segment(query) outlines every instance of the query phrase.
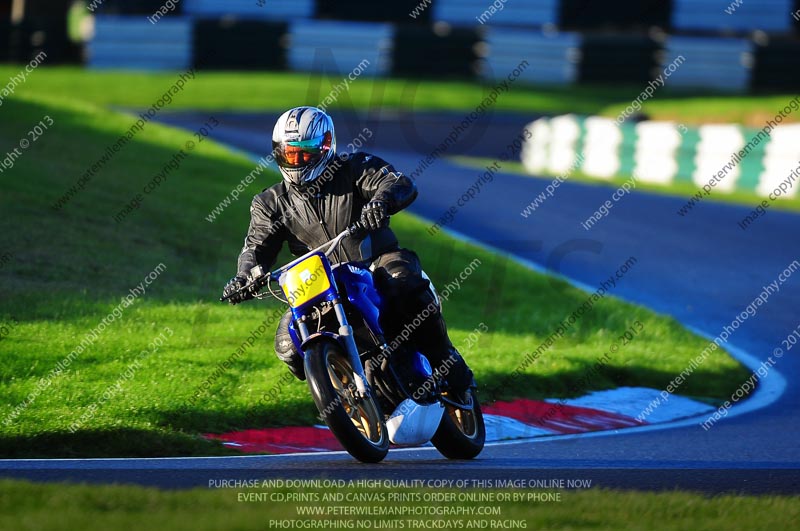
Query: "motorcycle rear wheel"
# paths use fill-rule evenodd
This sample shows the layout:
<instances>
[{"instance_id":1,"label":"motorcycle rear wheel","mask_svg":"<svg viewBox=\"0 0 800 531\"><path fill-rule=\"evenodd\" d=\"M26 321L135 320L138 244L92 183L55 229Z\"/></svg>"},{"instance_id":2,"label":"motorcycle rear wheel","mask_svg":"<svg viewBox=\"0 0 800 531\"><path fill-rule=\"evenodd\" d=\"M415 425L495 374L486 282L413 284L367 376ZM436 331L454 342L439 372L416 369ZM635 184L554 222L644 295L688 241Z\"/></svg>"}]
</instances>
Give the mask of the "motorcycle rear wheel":
<instances>
[{"instance_id":1,"label":"motorcycle rear wheel","mask_svg":"<svg viewBox=\"0 0 800 531\"><path fill-rule=\"evenodd\" d=\"M485 425L479 402L472 388L468 392L472 399L473 406L472 410L464 410L448 404L445 405L445 412L438 428L431 441L440 453L449 459L471 459L477 456L483 449L485 442Z\"/></svg>"},{"instance_id":2,"label":"motorcycle rear wheel","mask_svg":"<svg viewBox=\"0 0 800 531\"><path fill-rule=\"evenodd\" d=\"M357 396L352 364L340 345L333 340L314 343L305 354L305 370L310 390L317 408L322 418L348 453L359 461L373 463L383 460L388 453L389 439L382 412L373 397L363 398Z\"/></svg>"}]
</instances>

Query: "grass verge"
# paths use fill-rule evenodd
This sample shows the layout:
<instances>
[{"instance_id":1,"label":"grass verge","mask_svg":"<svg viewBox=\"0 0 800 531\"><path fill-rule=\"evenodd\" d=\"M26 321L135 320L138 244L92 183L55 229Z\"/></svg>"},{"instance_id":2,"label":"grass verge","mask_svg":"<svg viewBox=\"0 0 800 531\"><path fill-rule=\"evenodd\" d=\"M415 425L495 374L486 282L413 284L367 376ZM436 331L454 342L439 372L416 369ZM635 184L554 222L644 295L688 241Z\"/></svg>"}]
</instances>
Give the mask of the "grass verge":
<instances>
[{"instance_id":1,"label":"grass verge","mask_svg":"<svg viewBox=\"0 0 800 531\"><path fill-rule=\"evenodd\" d=\"M316 105L323 101L343 78L312 74L284 72L229 72L199 71L169 106L174 109L245 110L283 110L301 104ZM148 109L175 81L177 74L121 71L95 71L72 67L39 67L18 90L18 94L52 98L59 93L65 101L77 98L103 106L125 106ZM384 108L415 110L473 110L493 87L462 81L442 81L369 78L363 75L329 107L361 110ZM708 123L737 123L760 128L793 98L794 94L758 94L748 95L706 92L688 92L665 89L643 104L642 112L656 120L675 120L690 126ZM581 86L559 87L533 86L518 82L508 92L502 93L493 108L498 110L546 114L577 113L615 117L638 97L644 86ZM19 72L19 67L0 65L0 79L9 78ZM783 123L800 121L800 113L792 113Z\"/></svg>"},{"instance_id":2,"label":"grass verge","mask_svg":"<svg viewBox=\"0 0 800 531\"><path fill-rule=\"evenodd\" d=\"M131 486L99 486L36 483L0 480L0 528L21 530L146 529L163 529L195 531L224 529L249 530L292 528L337 530L342 529L556 529L604 531L657 529L663 531L695 529L728 531L732 529L765 530L791 528L800 516L800 502L797 497L775 496L756 497L727 495L711 497L690 493L637 493L597 489L558 491L411 489L384 489L345 488L337 492L288 489L196 489L184 491L167 491ZM344 511L371 509L408 509L429 514L355 516ZM325 493L365 497L365 502L322 500ZM421 500L409 503L387 503L391 496ZM454 509L473 511L471 515L447 515L444 511ZM320 515L299 514L310 509L319 509ZM304 496L307 502L291 496Z\"/></svg>"}]
</instances>

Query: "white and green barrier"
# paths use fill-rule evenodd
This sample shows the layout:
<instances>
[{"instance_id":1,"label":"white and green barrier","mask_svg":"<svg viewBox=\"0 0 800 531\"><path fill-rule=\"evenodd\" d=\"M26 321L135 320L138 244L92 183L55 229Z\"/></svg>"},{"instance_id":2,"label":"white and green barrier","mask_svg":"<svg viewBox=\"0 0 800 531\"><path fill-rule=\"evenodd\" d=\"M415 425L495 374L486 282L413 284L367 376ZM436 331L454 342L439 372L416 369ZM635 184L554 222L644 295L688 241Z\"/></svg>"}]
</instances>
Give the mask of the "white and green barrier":
<instances>
[{"instance_id":1,"label":"white and green barrier","mask_svg":"<svg viewBox=\"0 0 800 531\"><path fill-rule=\"evenodd\" d=\"M618 125L614 119L592 116L565 115L537 120L527 126L533 135L523 146L522 161L528 172L535 174L545 173L565 176L574 171L599 179L633 176L644 182L667 185L678 182L694 183L699 188L716 178L715 188L722 191L746 190L765 197L789 177L800 172L800 124L780 125L772 121L762 129L747 128L736 125L709 125L689 127L669 122L645 121ZM793 186L783 197L796 197L799 186Z\"/></svg>"}]
</instances>

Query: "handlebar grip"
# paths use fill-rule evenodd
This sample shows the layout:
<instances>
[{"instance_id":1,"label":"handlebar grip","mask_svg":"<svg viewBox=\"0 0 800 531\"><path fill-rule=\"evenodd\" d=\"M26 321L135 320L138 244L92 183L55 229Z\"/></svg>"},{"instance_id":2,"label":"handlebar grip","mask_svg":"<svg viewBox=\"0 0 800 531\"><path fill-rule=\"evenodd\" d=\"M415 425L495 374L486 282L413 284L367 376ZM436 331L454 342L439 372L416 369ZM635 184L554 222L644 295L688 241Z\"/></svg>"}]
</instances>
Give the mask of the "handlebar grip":
<instances>
[{"instance_id":1,"label":"handlebar grip","mask_svg":"<svg viewBox=\"0 0 800 531\"><path fill-rule=\"evenodd\" d=\"M262 272L257 278L252 278L234 292L220 298L220 302L224 302L236 295L244 293L255 294L258 290L269 282L271 278L271 273L267 272L265 275L259 265L250 270L252 271L257 270Z\"/></svg>"},{"instance_id":2,"label":"handlebar grip","mask_svg":"<svg viewBox=\"0 0 800 531\"><path fill-rule=\"evenodd\" d=\"M225 302L227 301L235 295L242 293L247 287L247 285L243 286L239 289L227 295L223 295L219 300L221 302Z\"/></svg>"},{"instance_id":3,"label":"handlebar grip","mask_svg":"<svg viewBox=\"0 0 800 531\"><path fill-rule=\"evenodd\" d=\"M355 222L349 227L348 226L348 231L350 235L355 235L360 233L365 230L363 223L359 220Z\"/></svg>"}]
</instances>

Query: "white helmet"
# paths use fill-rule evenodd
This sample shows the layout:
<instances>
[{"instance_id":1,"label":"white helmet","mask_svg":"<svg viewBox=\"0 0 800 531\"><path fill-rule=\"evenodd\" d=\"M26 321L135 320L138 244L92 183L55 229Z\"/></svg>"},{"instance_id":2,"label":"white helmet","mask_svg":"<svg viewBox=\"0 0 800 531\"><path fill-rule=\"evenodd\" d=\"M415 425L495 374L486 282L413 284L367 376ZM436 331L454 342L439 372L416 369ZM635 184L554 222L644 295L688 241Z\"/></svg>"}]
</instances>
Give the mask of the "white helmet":
<instances>
[{"instance_id":1,"label":"white helmet","mask_svg":"<svg viewBox=\"0 0 800 531\"><path fill-rule=\"evenodd\" d=\"M316 107L302 106L288 110L280 116L275 125L272 137L273 155L287 184L302 187L316 180L323 172L327 164L335 155L336 142L333 121L324 111Z\"/></svg>"}]
</instances>

